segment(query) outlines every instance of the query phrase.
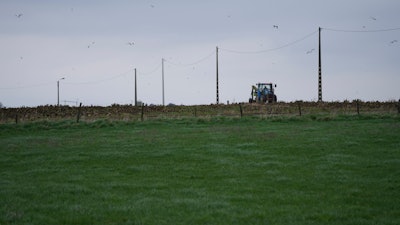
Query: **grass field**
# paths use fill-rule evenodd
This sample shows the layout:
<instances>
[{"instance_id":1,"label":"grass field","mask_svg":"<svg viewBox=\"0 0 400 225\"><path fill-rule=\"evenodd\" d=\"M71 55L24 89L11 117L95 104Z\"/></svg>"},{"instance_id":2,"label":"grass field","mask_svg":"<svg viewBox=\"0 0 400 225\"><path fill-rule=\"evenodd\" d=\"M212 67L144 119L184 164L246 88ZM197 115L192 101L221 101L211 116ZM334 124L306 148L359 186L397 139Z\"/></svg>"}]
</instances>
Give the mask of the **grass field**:
<instances>
[{"instance_id":1,"label":"grass field","mask_svg":"<svg viewBox=\"0 0 400 225\"><path fill-rule=\"evenodd\" d=\"M115 122L101 121L77 124L70 121L0 125L0 224L286 224L400 224L400 118L396 116L337 116L333 118L310 116L301 118L293 117L268 119L252 118L228 118L158 120L139 122Z\"/></svg>"}]
</instances>

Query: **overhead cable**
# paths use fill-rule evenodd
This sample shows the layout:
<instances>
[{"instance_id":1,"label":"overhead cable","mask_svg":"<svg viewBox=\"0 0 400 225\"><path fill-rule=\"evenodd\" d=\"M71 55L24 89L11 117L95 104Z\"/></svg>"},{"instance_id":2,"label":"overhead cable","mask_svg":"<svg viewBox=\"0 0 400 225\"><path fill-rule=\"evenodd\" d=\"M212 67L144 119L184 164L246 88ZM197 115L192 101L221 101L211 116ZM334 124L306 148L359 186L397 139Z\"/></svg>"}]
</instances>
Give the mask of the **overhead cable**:
<instances>
[{"instance_id":1,"label":"overhead cable","mask_svg":"<svg viewBox=\"0 0 400 225\"><path fill-rule=\"evenodd\" d=\"M175 66L179 66L186 67L196 65L206 60L212 56L215 55L215 51L212 51L211 53L204 57L198 60L191 63L184 64L180 63L175 63L169 60L166 60L164 61L170 64Z\"/></svg>"},{"instance_id":2,"label":"overhead cable","mask_svg":"<svg viewBox=\"0 0 400 225\"><path fill-rule=\"evenodd\" d=\"M368 30L349 30L341 29L325 28L321 28L321 29L330 31L339 32L357 33L371 33L384 32L395 31L400 30L400 28L392 28L384 29Z\"/></svg>"},{"instance_id":3,"label":"overhead cable","mask_svg":"<svg viewBox=\"0 0 400 225\"><path fill-rule=\"evenodd\" d=\"M162 65L161 63L158 63L156 67L150 71L148 72L142 72L139 70L136 72L139 74L145 75L149 75L154 73L160 69Z\"/></svg>"},{"instance_id":4,"label":"overhead cable","mask_svg":"<svg viewBox=\"0 0 400 225\"><path fill-rule=\"evenodd\" d=\"M0 87L0 90L9 90L20 89L35 88L39 87L48 86L55 84L54 82L49 82L45 83L42 83L30 85L23 86L7 87Z\"/></svg>"},{"instance_id":5,"label":"overhead cable","mask_svg":"<svg viewBox=\"0 0 400 225\"><path fill-rule=\"evenodd\" d=\"M317 30L301 38L287 44L274 48L257 51L241 51L228 49L222 48L218 48L221 50L228 52L240 54L258 54L265 53L282 49L296 44L312 36L318 32L318 30Z\"/></svg>"},{"instance_id":6,"label":"overhead cable","mask_svg":"<svg viewBox=\"0 0 400 225\"><path fill-rule=\"evenodd\" d=\"M83 85L96 84L112 80L117 79L121 77L123 77L127 75L128 73L132 71L133 70L129 70L125 72L118 75L113 76L106 78L98 80L89 81L85 82L64 82L62 83L73 85Z\"/></svg>"}]
</instances>

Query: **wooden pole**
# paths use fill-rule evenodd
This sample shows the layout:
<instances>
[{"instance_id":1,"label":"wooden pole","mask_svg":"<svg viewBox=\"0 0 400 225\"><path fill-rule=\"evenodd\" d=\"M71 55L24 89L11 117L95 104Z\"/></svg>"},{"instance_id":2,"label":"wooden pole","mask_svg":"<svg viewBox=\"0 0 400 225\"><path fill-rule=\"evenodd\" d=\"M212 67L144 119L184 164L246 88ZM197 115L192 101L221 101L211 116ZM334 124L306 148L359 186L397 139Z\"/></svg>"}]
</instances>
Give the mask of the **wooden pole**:
<instances>
[{"instance_id":1,"label":"wooden pole","mask_svg":"<svg viewBox=\"0 0 400 225\"><path fill-rule=\"evenodd\" d=\"M398 107L398 112L400 115L400 100L399 98Z\"/></svg>"},{"instance_id":2,"label":"wooden pole","mask_svg":"<svg viewBox=\"0 0 400 225\"><path fill-rule=\"evenodd\" d=\"M240 116L242 119L243 116L243 112L242 105L243 104L239 103L240 111Z\"/></svg>"},{"instance_id":3,"label":"wooden pole","mask_svg":"<svg viewBox=\"0 0 400 225\"><path fill-rule=\"evenodd\" d=\"M80 103L77 116L77 123L79 123L81 114L82 103Z\"/></svg>"},{"instance_id":4,"label":"wooden pole","mask_svg":"<svg viewBox=\"0 0 400 225\"><path fill-rule=\"evenodd\" d=\"M298 104L299 116L302 116L301 103L299 100Z\"/></svg>"},{"instance_id":5,"label":"wooden pole","mask_svg":"<svg viewBox=\"0 0 400 225\"><path fill-rule=\"evenodd\" d=\"M141 121L145 120L144 119L144 105L142 102L141 115Z\"/></svg>"}]
</instances>

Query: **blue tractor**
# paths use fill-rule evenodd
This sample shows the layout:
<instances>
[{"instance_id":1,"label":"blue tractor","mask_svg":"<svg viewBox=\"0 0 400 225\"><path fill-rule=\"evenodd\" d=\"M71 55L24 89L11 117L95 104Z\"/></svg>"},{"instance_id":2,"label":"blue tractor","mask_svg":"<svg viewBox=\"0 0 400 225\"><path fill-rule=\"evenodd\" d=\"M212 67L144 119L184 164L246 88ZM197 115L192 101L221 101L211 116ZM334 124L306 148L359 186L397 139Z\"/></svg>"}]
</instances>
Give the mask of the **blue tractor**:
<instances>
[{"instance_id":1,"label":"blue tractor","mask_svg":"<svg viewBox=\"0 0 400 225\"><path fill-rule=\"evenodd\" d=\"M276 89L276 83L275 85L271 83L259 83L255 85L257 86L252 86L251 96L249 99L249 103L272 103L277 102L277 95L276 97L274 90L274 86Z\"/></svg>"}]
</instances>

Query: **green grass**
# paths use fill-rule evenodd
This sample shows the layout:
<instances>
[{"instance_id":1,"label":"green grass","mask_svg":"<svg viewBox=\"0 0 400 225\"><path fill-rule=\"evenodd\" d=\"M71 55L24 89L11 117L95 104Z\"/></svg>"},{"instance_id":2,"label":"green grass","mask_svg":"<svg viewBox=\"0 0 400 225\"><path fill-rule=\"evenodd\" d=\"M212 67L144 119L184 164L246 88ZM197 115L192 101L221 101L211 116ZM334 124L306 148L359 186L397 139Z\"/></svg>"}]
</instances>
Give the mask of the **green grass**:
<instances>
[{"instance_id":1,"label":"green grass","mask_svg":"<svg viewBox=\"0 0 400 225\"><path fill-rule=\"evenodd\" d=\"M263 119L255 118L223 118L168 120L136 122L117 122L101 121L77 124L70 121L33 123L13 125L0 125L0 224L286 224L400 224L400 118L395 116L371 116L319 117L299 117Z\"/></svg>"}]
</instances>

